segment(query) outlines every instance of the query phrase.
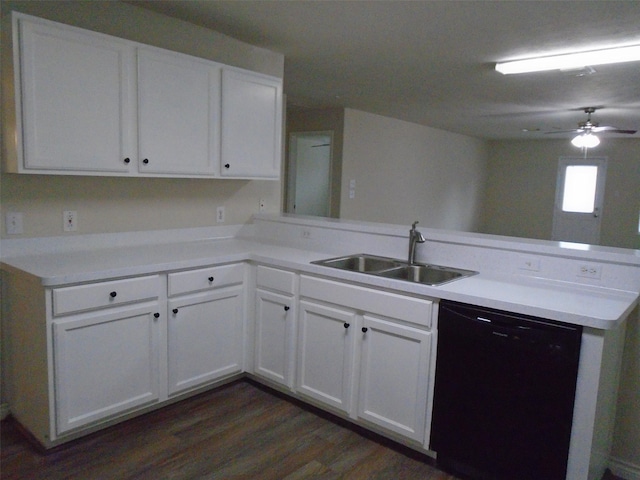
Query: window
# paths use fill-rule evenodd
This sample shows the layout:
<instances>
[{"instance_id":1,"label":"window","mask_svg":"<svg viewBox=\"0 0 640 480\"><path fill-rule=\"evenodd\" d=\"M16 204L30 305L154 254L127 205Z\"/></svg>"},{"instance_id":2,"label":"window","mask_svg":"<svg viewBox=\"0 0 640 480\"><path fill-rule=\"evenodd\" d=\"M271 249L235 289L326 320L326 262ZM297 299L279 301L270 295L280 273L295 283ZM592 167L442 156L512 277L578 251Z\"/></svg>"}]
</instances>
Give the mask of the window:
<instances>
[{"instance_id":1,"label":"window","mask_svg":"<svg viewBox=\"0 0 640 480\"><path fill-rule=\"evenodd\" d=\"M595 206L595 201L598 171L598 166L594 165L566 165L563 193L562 208L563 212L586 213L593 213Z\"/></svg>"}]
</instances>

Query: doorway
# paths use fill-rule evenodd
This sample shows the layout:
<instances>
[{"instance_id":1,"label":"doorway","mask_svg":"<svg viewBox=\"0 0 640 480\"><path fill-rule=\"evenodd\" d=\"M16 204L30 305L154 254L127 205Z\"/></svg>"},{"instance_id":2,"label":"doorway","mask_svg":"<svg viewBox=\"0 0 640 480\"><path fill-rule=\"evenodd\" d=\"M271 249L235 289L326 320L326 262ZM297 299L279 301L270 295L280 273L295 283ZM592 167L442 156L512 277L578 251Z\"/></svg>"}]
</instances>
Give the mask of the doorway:
<instances>
[{"instance_id":1,"label":"doorway","mask_svg":"<svg viewBox=\"0 0 640 480\"><path fill-rule=\"evenodd\" d=\"M333 131L321 131L319 132L292 132L289 137L289 170L287 186L287 212L296 214L329 217L331 213L331 170L333 146Z\"/></svg>"},{"instance_id":2,"label":"doorway","mask_svg":"<svg viewBox=\"0 0 640 480\"><path fill-rule=\"evenodd\" d=\"M606 158L602 157L589 158L569 157L561 157L559 161L552 234L552 240L598 245L600 241L600 231L606 172Z\"/></svg>"}]
</instances>

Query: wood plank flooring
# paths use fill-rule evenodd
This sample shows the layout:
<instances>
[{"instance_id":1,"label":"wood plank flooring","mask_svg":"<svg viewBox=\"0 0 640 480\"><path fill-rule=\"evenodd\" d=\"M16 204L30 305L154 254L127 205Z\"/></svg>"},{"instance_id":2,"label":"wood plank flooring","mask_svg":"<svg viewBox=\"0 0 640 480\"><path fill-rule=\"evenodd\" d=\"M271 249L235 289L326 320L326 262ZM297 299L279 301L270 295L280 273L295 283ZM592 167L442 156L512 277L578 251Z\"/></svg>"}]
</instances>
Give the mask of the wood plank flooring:
<instances>
[{"instance_id":1,"label":"wood plank flooring","mask_svg":"<svg viewBox=\"0 0 640 480\"><path fill-rule=\"evenodd\" d=\"M347 428L344 422L320 413L253 383L243 380L133 419L58 448L45 454L39 452L23 438L12 419L3 420L1 427L0 475L3 480L26 479L58 480L65 479L97 480L230 479L292 480L305 479L457 480L431 466L430 459L359 429Z\"/></svg>"}]
</instances>

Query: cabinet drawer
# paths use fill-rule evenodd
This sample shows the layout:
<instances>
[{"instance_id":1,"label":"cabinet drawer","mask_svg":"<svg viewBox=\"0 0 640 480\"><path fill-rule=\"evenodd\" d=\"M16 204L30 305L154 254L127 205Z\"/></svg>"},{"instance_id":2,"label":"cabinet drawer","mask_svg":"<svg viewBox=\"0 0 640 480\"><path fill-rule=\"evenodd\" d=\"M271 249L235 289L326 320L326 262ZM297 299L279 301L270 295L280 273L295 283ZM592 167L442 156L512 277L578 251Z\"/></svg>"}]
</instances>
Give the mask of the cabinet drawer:
<instances>
[{"instance_id":1,"label":"cabinet drawer","mask_svg":"<svg viewBox=\"0 0 640 480\"><path fill-rule=\"evenodd\" d=\"M408 322L426 327L431 327L433 303L431 300L397 294L369 288L352 285L340 282L302 275L300 279L300 296L312 298L362 311Z\"/></svg>"},{"instance_id":2,"label":"cabinet drawer","mask_svg":"<svg viewBox=\"0 0 640 480\"><path fill-rule=\"evenodd\" d=\"M264 266L257 266L257 286L286 293L293 294L294 290L296 276L295 273L291 272Z\"/></svg>"},{"instance_id":3,"label":"cabinet drawer","mask_svg":"<svg viewBox=\"0 0 640 480\"><path fill-rule=\"evenodd\" d=\"M168 295L173 296L216 288L230 285L243 283L244 279L244 264L231 264L233 265L217 266L180 272L172 273L168 275Z\"/></svg>"},{"instance_id":4,"label":"cabinet drawer","mask_svg":"<svg viewBox=\"0 0 640 480\"><path fill-rule=\"evenodd\" d=\"M157 299L160 290L159 275L148 276L118 280L59 288L53 290L53 312L54 316L114 306L123 304Z\"/></svg>"}]
</instances>

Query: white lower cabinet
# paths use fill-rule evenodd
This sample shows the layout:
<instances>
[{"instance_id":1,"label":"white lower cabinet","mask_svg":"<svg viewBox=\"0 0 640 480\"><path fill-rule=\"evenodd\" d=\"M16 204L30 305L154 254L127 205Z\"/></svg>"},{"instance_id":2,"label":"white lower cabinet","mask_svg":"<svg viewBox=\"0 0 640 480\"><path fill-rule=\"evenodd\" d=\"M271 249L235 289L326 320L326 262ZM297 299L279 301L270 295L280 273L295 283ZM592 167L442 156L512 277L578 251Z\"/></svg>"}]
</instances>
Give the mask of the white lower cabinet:
<instances>
[{"instance_id":1,"label":"white lower cabinet","mask_svg":"<svg viewBox=\"0 0 640 480\"><path fill-rule=\"evenodd\" d=\"M168 344L168 394L173 395L210 383L222 377L242 372L243 300L243 287L233 287L211 293L199 294L169 301L167 340Z\"/></svg>"},{"instance_id":2,"label":"white lower cabinet","mask_svg":"<svg viewBox=\"0 0 640 480\"><path fill-rule=\"evenodd\" d=\"M244 264L232 264L195 269L168 274L167 358L168 362L168 395L175 395L213 382L221 378L241 372L243 368L244 280Z\"/></svg>"},{"instance_id":3,"label":"white lower cabinet","mask_svg":"<svg viewBox=\"0 0 640 480\"><path fill-rule=\"evenodd\" d=\"M357 412L358 417L411 439L421 443L425 441L427 410L430 380L429 373L432 333L425 330L364 314L363 319L362 347L360 359L359 392Z\"/></svg>"},{"instance_id":4,"label":"white lower cabinet","mask_svg":"<svg viewBox=\"0 0 640 480\"><path fill-rule=\"evenodd\" d=\"M58 434L155 402L159 401L159 305L155 302L139 306L120 308L115 312L77 316L71 319L53 322L53 338L56 415L56 430Z\"/></svg>"},{"instance_id":5,"label":"white lower cabinet","mask_svg":"<svg viewBox=\"0 0 640 480\"><path fill-rule=\"evenodd\" d=\"M433 380L430 375L432 335L430 329L433 304L430 300L402 295L303 275L300 281L300 304L296 393L367 424L372 424L423 445L426 439L429 400L433 390Z\"/></svg>"},{"instance_id":6,"label":"white lower cabinet","mask_svg":"<svg viewBox=\"0 0 640 480\"><path fill-rule=\"evenodd\" d=\"M255 353L254 373L276 383L289 388L293 387L294 336L295 309L292 296L280 294L264 290L258 289L256 293Z\"/></svg>"},{"instance_id":7,"label":"white lower cabinet","mask_svg":"<svg viewBox=\"0 0 640 480\"><path fill-rule=\"evenodd\" d=\"M298 363L296 387L297 392L349 414L351 409L353 356L357 335L356 328L356 315L354 311L332 306L327 306L307 301L301 301L298 330Z\"/></svg>"}]
</instances>

